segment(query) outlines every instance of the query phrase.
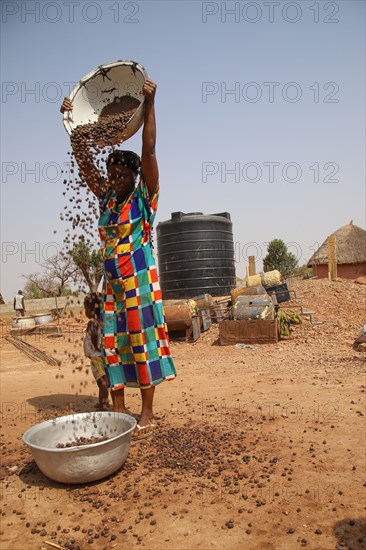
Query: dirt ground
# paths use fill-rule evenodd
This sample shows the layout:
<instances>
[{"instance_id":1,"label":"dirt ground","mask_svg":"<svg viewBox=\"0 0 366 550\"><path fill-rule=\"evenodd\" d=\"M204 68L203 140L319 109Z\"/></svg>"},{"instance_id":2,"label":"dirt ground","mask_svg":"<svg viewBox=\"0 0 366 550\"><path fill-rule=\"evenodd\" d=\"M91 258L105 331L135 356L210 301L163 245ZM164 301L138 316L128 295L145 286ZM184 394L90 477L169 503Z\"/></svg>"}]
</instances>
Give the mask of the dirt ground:
<instances>
[{"instance_id":1,"label":"dirt ground","mask_svg":"<svg viewBox=\"0 0 366 550\"><path fill-rule=\"evenodd\" d=\"M323 549L360 549L366 547L365 518L365 354L353 351L352 342L365 321L366 286L343 280L314 280L295 282L292 288L305 297L300 301L306 310L316 311L315 319L325 323L313 326L308 320L295 328L290 338L249 349L218 345L218 326L214 326L195 343L171 341L178 374L177 380L160 384L156 392L155 410L157 426L153 437L132 444L124 467L108 478L88 485L66 486L53 482L40 473L22 439L23 432L38 422L68 413L94 410L97 387L81 354L82 325L73 325L59 338L29 337L28 342L63 361L60 367L33 361L2 338L1 395L2 402L1 549L95 548L106 549L139 546L151 549L249 549L284 550L300 548ZM134 414L139 412L140 399L137 391L127 389L127 406Z\"/></svg>"}]
</instances>

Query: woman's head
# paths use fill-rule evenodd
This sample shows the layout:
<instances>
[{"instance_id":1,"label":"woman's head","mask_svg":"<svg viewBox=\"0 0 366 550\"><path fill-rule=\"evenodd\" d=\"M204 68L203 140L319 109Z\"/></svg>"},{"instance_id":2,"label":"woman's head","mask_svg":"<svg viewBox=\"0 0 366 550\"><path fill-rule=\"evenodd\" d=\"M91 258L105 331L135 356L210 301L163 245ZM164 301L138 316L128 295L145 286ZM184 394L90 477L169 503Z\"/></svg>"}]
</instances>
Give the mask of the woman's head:
<instances>
[{"instance_id":1,"label":"woman's head","mask_svg":"<svg viewBox=\"0 0 366 550\"><path fill-rule=\"evenodd\" d=\"M117 195L124 195L133 191L140 166L140 157L131 151L114 150L108 157L106 163L108 179L113 189L116 191Z\"/></svg>"},{"instance_id":2,"label":"woman's head","mask_svg":"<svg viewBox=\"0 0 366 550\"><path fill-rule=\"evenodd\" d=\"M84 299L84 303L85 315L90 319L95 318L99 318L100 316L101 301L101 297L99 293L97 293L93 292L86 295Z\"/></svg>"}]
</instances>

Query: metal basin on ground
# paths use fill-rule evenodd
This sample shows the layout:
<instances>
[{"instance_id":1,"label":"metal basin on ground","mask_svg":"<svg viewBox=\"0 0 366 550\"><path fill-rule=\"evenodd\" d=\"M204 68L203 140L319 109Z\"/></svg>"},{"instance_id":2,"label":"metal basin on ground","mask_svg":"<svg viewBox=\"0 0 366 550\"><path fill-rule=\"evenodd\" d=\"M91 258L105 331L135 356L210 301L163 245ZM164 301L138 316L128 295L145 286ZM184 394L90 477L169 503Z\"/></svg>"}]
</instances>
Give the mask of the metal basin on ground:
<instances>
[{"instance_id":1,"label":"metal basin on ground","mask_svg":"<svg viewBox=\"0 0 366 550\"><path fill-rule=\"evenodd\" d=\"M72 414L60 417L35 425L24 433L23 440L30 448L34 459L42 473L60 483L78 484L99 480L111 474L120 468L125 461L129 451L131 436L137 422L132 416L126 414L111 412L97 412L95 413L86 413ZM81 437L108 437L109 439L96 443L72 447L57 448L58 443L65 444L73 441Z\"/></svg>"},{"instance_id":2,"label":"metal basin on ground","mask_svg":"<svg viewBox=\"0 0 366 550\"><path fill-rule=\"evenodd\" d=\"M35 320L35 324L38 325L52 323L53 320L52 315L51 313L42 313L38 314L34 314L33 316Z\"/></svg>"}]
</instances>

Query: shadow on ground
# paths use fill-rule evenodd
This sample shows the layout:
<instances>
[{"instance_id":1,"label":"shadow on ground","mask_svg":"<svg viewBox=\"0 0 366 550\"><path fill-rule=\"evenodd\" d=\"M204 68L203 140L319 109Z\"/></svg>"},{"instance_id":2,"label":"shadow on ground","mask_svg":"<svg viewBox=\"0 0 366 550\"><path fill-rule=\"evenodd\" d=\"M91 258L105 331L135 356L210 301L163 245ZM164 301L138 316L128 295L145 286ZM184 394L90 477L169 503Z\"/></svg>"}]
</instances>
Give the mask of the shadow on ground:
<instances>
[{"instance_id":1,"label":"shadow on ground","mask_svg":"<svg viewBox=\"0 0 366 550\"><path fill-rule=\"evenodd\" d=\"M60 483L52 480L43 474L33 459L25 465L19 473L19 477L29 490L30 487L40 487L42 491L46 492L41 496L50 502L57 500L58 496L57 491L71 491L80 488L96 486L111 479L123 469L125 465L123 465L115 472L108 476L96 481L86 483L74 484Z\"/></svg>"},{"instance_id":2,"label":"shadow on ground","mask_svg":"<svg viewBox=\"0 0 366 550\"><path fill-rule=\"evenodd\" d=\"M94 412L97 404L97 398L95 397L71 394L53 394L51 395L45 395L27 399L27 403L33 407L34 407L34 411L30 409L23 412L29 417L32 413L35 415L37 423L54 417L72 413L87 412Z\"/></svg>"},{"instance_id":3,"label":"shadow on ground","mask_svg":"<svg viewBox=\"0 0 366 550\"><path fill-rule=\"evenodd\" d=\"M366 520L362 518L363 519L347 519L337 522L334 527L334 533L338 540L338 544L337 548L341 549L364 550L366 547Z\"/></svg>"}]
</instances>

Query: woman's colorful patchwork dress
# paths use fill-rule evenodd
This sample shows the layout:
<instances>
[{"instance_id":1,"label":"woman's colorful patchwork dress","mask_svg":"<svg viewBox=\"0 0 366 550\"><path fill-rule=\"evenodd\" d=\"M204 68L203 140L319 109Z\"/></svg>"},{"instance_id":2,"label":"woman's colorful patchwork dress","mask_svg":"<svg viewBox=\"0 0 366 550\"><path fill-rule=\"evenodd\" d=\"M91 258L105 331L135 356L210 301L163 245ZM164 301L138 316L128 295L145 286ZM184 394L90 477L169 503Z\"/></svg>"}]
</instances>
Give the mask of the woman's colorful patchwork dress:
<instances>
[{"instance_id":1,"label":"woman's colorful patchwork dress","mask_svg":"<svg viewBox=\"0 0 366 550\"><path fill-rule=\"evenodd\" d=\"M102 316L103 320L102 339L102 353L111 389L117 390L126 387L139 387L145 389L156 385L163 381L175 378L176 372L170 349L167 327L163 310L162 297L150 238L152 225L156 212L159 193L159 188L150 199L145 182L141 179L136 188L124 202L119 205L115 192L110 188L100 196L100 209L99 230L105 272L102 296Z\"/></svg>"}]
</instances>

